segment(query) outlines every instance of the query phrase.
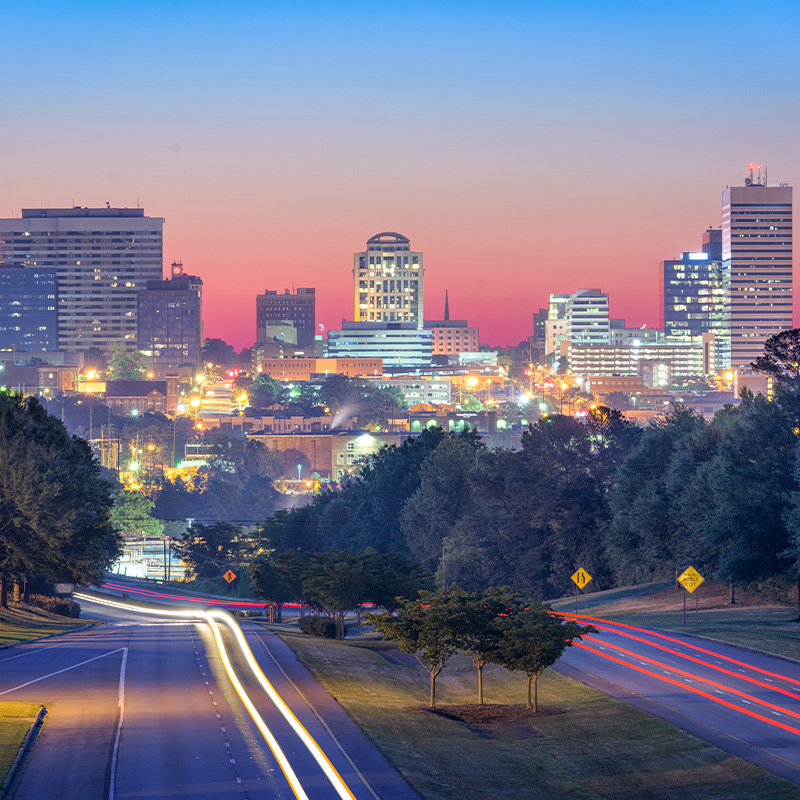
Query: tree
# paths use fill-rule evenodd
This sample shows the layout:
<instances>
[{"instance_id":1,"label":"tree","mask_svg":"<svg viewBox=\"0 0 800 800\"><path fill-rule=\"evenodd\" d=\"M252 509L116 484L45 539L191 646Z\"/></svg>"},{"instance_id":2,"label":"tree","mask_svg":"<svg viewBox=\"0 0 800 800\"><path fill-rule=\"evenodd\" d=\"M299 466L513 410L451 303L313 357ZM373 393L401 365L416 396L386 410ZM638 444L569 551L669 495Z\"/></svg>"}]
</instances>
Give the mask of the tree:
<instances>
[{"instance_id":1,"label":"tree","mask_svg":"<svg viewBox=\"0 0 800 800\"><path fill-rule=\"evenodd\" d=\"M497 657L499 662L509 670L525 672L528 678L527 693L527 708L538 711L538 679L546 668L553 665L561 656L564 650L585 635L598 632L593 626L581 626L573 621L567 621L551 611L550 606L545 604L533 604L528 608L499 620L498 625L502 632L502 638Z\"/></svg>"},{"instance_id":2,"label":"tree","mask_svg":"<svg viewBox=\"0 0 800 800\"><path fill-rule=\"evenodd\" d=\"M143 380L145 376L145 371L142 361L142 354L139 350L132 353L127 352L124 344L118 343L111 346L111 355L106 372L108 380L119 381L130 381Z\"/></svg>"},{"instance_id":3,"label":"tree","mask_svg":"<svg viewBox=\"0 0 800 800\"><path fill-rule=\"evenodd\" d=\"M446 434L437 448L427 455L420 468L420 485L404 505L400 517L400 523L410 550L428 571L434 572L441 562L443 542L453 534L454 527L472 501L472 495L469 477L475 463L476 452L482 447L480 441L458 434Z\"/></svg>"},{"instance_id":4,"label":"tree","mask_svg":"<svg viewBox=\"0 0 800 800\"><path fill-rule=\"evenodd\" d=\"M484 404L472 395L467 395L459 405L460 410L467 412L479 412L484 410Z\"/></svg>"},{"instance_id":5,"label":"tree","mask_svg":"<svg viewBox=\"0 0 800 800\"><path fill-rule=\"evenodd\" d=\"M787 329L769 337L766 341L764 347L764 355L760 356L751 365L755 371L771 376L776 383L787 386L800 386L800 328Z\"/></svg>"},{"instance_id":6,"label":"tree","mask_svg":"<svg viewBox=\"0 0 800 800\"><path fill-rule=\"evenodd\" d=\"M222 522L209 525L197 524L193 525L188 536L179 543L173 543L172 550L175 554L187 567L187 572L194 577L199 575L204 566L210 565L214 568L207 570L213 574L220 574L224 571L222 568L231 566L239 560L240 552L244 545L241 538L242 530L240 526Z\"/></svg>"},{"instance_id":7,"label":"tree","mask_svg":"<svg viewBox=\"0 0 800 800\"><path fill-rule=\"evenodd\" d=\"M417 600L405 600L394 613L389 612L365 614L365 622L374 626L382 635L385 640L397 642L401 652L413 655L430 676L430 708L436 708L435 695L436 679L456 649L457 643L451 624L453 612L460 608L462 603L460 590L454 594L447 592L440 593L422 592Z\"/></svg>"},{"instance_id":8,"label":"tree","mask_svg":"<svg viewBox=\"0 0 800 800\"><path fill-rule=\"evenodd\" d=\"M478 672L478 704L483 704L483 668L488 663L496 662L500 657L503 629L500 623L521 610L519 594L506 589L489 588L485 591L471 594L460 593L461 610L453 615L450 623L455 632L456 648L470 657ZM460 597L458 587L453 586L450 591L454 599Z\"/></svg>"},{"instance_id":9,"label":"tree","mask_svg":"<svg viewBox=\"0 0 800 800\"><path fill-rule=\"evenodd\" d=\"M123 534L134 535L161 536L164 530L164 523L151 515L155 506L154 502L137 491L123 491L114 495L111 511L111 522L115 530Z\"/></svg>"},{"instance_id":10,"label":"tree","mask_svg":"<svg viewBox=\"0 0 800 800\"><path fill-rule=\"evenodd\" d=\"M99 468L86 441L68 435L62 423L47 413L37 399L0 392L0 605L7 606L8 580L40 575L49 580L62 580L76 582L102 582L102 574L119 555L121 543L109 520L111 486L100 478Z\"/></svg>"},{"instance_id":11,"label":"tree","mask_svg":"<svg viewBox=\"0 0 800 800\"><path fill-rule=\"evenodd\" d=\"M251 584L257 597L263 599L269 608L269 621L280 623L282 619L282 608L284 604L298 598L295 587L287 580L270 559L262 558L252 562L248 566L251 579Z\"/></svg>"},{"instance_id":12,"label":"tree","mask_svg":"<svg viewBox=\"0 0 800 800\"><path fill-rule=\"evenodd\" d=\"M252 407L259 409L265 409L281 401L284 385L267 375L262 374L255 377L248 391L249 402Z\"/></svg>"},{"instance_id":13,"label":"tree","mask_svg":"<svg viewBox=\"0 0 800 800\"><path fill-rule=\"evenodd\" d=\"M204 364L209 363L217 367L226 368L233 366L236 360L236 355L233 346L229 345L220 338L206 338L201 351L201 356Z\"/></svg>"},{"instance_id":14,"label":"tree","mask_svg":"<svg viewBox=\"0 0 800 800\"><path fill-rule=\"evenodd\" d=\"M306 554L306 576L302 583L303 593L329 613L336 623L336 640L345 638L344 617L346 612L357 608L369 599L369 592L375 577L370 574L369 563L360 555L344 550L339 552L332 551L322 554Z\"/></svg>"}]
</instances>

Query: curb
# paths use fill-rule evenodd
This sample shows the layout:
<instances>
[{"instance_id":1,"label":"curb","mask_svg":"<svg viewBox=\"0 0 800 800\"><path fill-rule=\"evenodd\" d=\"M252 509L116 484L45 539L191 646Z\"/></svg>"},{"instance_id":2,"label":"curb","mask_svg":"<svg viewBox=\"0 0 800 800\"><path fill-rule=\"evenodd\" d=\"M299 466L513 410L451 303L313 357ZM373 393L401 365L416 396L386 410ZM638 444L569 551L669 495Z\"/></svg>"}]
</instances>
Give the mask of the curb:
<instances>
[{"instance_id":1,"label":"curb","mask_svg":"<svg viewBox=\"0 0 800 800\"><path fill-rule=\"evenodd\" d=\"M40 641L55 637L83 631L96 627L102 623L90 623L83 626L76 628L62 631L30 639L21 640L10 644L0 645L0 650L9 649L21 645Z\"/></svg>"},{"instance_id":2,"label":"curb","mask_svg":"<svg viewBox=\"0 0 800 800\"><path fill-rule=\"evenodd\" d=\"M34 745L43 724L47 709L42 705L36 719L32 724L24 740L0 790L0 800L12 795L23 768Z\"/></svg>"}]
</instances>

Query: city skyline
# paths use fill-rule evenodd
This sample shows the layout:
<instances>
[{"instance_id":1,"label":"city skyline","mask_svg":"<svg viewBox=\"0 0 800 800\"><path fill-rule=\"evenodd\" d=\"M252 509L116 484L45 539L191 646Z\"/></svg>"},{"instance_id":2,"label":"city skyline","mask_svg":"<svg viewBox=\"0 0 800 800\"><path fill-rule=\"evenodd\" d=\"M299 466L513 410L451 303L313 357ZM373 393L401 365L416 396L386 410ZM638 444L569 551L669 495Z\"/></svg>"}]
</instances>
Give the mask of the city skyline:
<instances>
[{"instance_id":1,"label":"city skyline","mask_svg":"<svg viewBox=\"0 0 800 800\"><path fill-rule=\"evenodd\" d=\"M488 344L514 344L531 334L531 315L556 288L599 288L610 296L611 314L633 325L658 325L658 264L695 248L700 231L721 225L721 195L726 186L742 186L750 160L770 167L770 184L798 185L797 141L800 113L788 102L800 65L791 40L798 9L780 2L753 18L749 9L716 3L645 10L622 2L602 9L579 3L570 9L507 3L494 7L410 4L403 14L356 4L311 7L308 14L238 1L219 9L210 4L120 4L113 9L95 2L43 3L32 9L3 9L0 21L16 32L0 57L8 75L18 75L24 63L24 88L8 94L0 145L7 154L0 190L0 216L18 216L22 208L85 206L143 207L164 219L164 262L180 261L206 283L205 333L243 347L253 344L252 298L267 286L312 286L318 293L317 321L330 330L352 315L351 258L378 231L401 231L426 255L426 316L439 318L447 289L454 316L479 325Z\"/></svg>"}]
</instances>

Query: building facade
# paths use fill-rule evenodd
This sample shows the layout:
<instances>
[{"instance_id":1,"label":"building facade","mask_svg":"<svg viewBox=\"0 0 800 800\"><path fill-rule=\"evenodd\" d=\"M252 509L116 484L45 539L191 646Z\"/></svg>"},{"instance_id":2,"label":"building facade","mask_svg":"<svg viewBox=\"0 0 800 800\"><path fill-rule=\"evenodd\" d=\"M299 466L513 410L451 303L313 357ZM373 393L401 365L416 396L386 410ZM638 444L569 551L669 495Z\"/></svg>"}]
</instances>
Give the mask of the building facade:
<instances>
[{"instance_id":1,"label":"building facade","mask_svg":"<svg viewBox=\"0 0 800 800\"><path fill-rule=\"evenodd\" d=\"M432 349L432 338L430 332L420 328L413 322L404 323L396 322L381 323L371 322L366 323L343 321L341 330L328 330L327 355L332 358L382 359L384 372L397 372L409 369L429 367L431 363Z\"/></svg>"},{"instance_id":2,"label":"building facade","mask_svg":"<svg viewBox=\"0 0 800 800\"><path fill-rule=\"evenodd\" d=\"M365 251L355 253L353 273L354 285L354 322L400 322L413 325L420 330L423 326L423 254L410 250L410 240L401 234L390 232L384 232L371 237L367 242Z\"/></svg>"},{"instance_id":3,"label":"building facade","mask_svg":"<svg viewBox=\"0 0 800 800\"><path fill-rule=\"evenodd\" d=\"M267 326L284 326L290 322L295 329L294 344L300 347L308 347L314 343L316 321L315 312L315 288L299 288L293 292L287 289L281 294L274 290L265 290L264 294L256 296L256 310L257 324L256 342L262 344L268 340Z\"/></svg>"},{"instance_id":4,"label":"building facade","mask_svg":"<svg viewBox=\"0 0 800 800\"><path fill-rule=\"evenodd\" d=\"M23 209L21 218L0 219L0 267L55 268L57 285L58 349L67 352L83 351L94 346L107 353L114 344L123 343L130 352L137 346L137 294L149 280L161 280L163 267L163 219L146 217L140 208L75 208L56 209Z\"/></svg>"},{"instance_id":5,"label":"building facade","mask_svg":"<svg viewBox=\"0 0 800 800\"><path fill-rule=\"evenodd\" d=\"M18 266L0 267L0 351L21 352L44 352L57 350L57 285L55 268L49 267L39 267L28 269Z\"/></svg>"},{"instance_id":6,"label":"building facade","mask_svg":"<svg viewBox=\"0 0 800 800\"><path fill-rule=\"evenodd\" d=\"M752 166L744 187L727 187L723 193L722 249L723 276L726 290L725 320L730 332L730 363L724 366L747 370L761 354L767 338L783 330L792 328L792 265L793 249L792 226L792 188L786 185L767 187L766 174L754 178Z\"/></svg>"},{"instance_id":7,"label":"building facade","mask_svg":"<svg viewBox=\"0 0 800 800\"><path fill-rule=\"evenodd\" d=\"M314 378L324 378L331 374L337 374L352 378L383 375L383 362L381 358L262 358L257 366L257 371L276 380L287 381L308 381Z\"/></svg>"},{"instance_id":8,"label":"building facade","mask_svg":"<svg viewBox=\"0 0 800 800\"><path fill-rule=\"evenodd\" d=\"M201 359L202 334L200 297L196 289L192 288L189 275L160 281L148 281L145 289L138 293L137 330L138 349L144 352L146 365L153 370L200 364Z\"/></svg>"}]
</instances>

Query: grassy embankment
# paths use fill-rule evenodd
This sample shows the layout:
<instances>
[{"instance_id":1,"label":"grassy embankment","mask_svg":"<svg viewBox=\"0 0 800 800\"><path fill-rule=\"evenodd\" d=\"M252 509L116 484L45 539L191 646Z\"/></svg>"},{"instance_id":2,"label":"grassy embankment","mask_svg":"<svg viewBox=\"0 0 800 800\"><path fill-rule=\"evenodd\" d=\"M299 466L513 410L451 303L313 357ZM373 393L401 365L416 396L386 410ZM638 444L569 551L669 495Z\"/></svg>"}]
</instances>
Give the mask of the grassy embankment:
<instances>
[{"instance_id":1,"label":"grassy embankment","mask_svg":"<svg viewBox=\"0 0 800 800\"><path fill-rule=\"evenodd\" d=\"M561 798L663 800L700 796L706 800L743 800L762 796L777 800L799 797L798 787L701 741L652 716L548 670L540 681L540 713L534 716L524 709L526 677L495 667L486 668L484 713L475 706L476 672L466 657L452 658L438 680L439 714L426 710L428 685L426 672L392 646L362 633L344 642L307 638L286 626L268 626L278 631L329 691L427 800L510 797L516 800L557 800Z\"/></svg>"},{"instance_id":2,"label":"grassy embankment","mask_svg":"<svg viewBox=\"0 0 800 800\"><path fill-rule=\"evenodd\" d=\"M63 632L86 625L85 621L78 619L72 619L52 614L40 609L19 605L12 605L7 609L0 610L0 646L15 644L32 639Z\"/></svg>"},{"instance_id":3,"label":"grassy embankment","mask_svg":"<svg viewBox=\"0 0 800 800\"><path fill-rule=\"evenodd\" d=\"M674 582L643 585L638 587L587 594L588 611L584 612L584 596L579 599L579 612L629 624L700 635L800 660L800 625L797 608L764 600L758 594L736 590L736 605L728 606L729 590L727 586L708 580L686 599L686 626L683 622L683 588L675 588ZM574 598L552 602L554 609L575 613Z\"/></svg>"},{"instance_id":4,"label":"grassy embankment","mask_svg":"<svg viewBox=\"0 0 800 800\"><path fill-rule=\"evenodd\" d=\"M0 786L4 782L7 774L14 761L28 731L38 715L41 706L36 703L6 702L0 702Z\"/></svg>"}]
</instances>

